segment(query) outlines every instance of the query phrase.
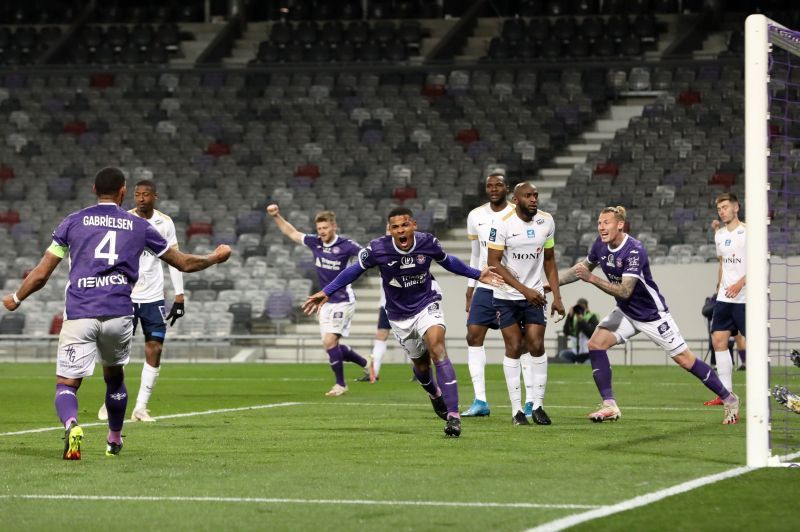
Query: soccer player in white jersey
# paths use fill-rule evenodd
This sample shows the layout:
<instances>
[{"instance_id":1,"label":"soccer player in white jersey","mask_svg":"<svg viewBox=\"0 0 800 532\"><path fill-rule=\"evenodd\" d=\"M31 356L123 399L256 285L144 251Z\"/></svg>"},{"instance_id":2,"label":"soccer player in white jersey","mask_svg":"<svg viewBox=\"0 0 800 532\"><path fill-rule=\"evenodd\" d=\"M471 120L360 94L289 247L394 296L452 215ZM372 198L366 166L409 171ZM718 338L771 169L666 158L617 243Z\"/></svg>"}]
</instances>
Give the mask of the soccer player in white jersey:
<instances>
[{"instance_id":1,"label":"soccer player in white jersey","mask_svg":"<svg viewBox=\"0 0 800 532\"><path fill-rule=\"evenodd\" d=\"M732 376L733 362L728 349L729 340L732 334L745 334L746 236L745 225L739 220L738 215L740 207L736 196L731 193L723 193L716 198L717 212L722 226L715 232L715 242L719 263L717 287L718 291L711 326L713 347L715 352L716 366L719 377L726 389L733 390ZM715 399L703 403L708 406L724 405L722 400L718 395ZM745 358L743 346L739 344L740 357Z\"/></svg>"},{"instance_id":2,"label":"soccer player in white jersey","mask_svg":"<svg viewBox=\"0 0 800 532\"><path fill-rule=\"evenodd\" d=\"M492 302L493 296L493 288L473 279L469 279L466 294L468 364L475 396L471 406L460 415L468 417L490 416L490 409L486 395L485 376L486 357L484 342L488 329L498 329L497 314ZM489 233L494 219L513 211L515 206L507 201L509 188L504 175L500 173L493 173L486 177L485 188L488 202L474 209L469 213L467 221L467 234L472 244L470 266L477 269L485 268L487 264ZM529 353L523 353L520 357L526 389L525 415L532 416L533 397L532 358Z\"/></svg>"},{"instance_id":3,"label":"soccer player in white jersey","mask_svg":"<svg viewBox=\"0 0 800 532\"><path fill-rule=\"evenodd\" d=\"M498 321L505 343L505 353L503 367L512 408L512 421L514 425L530 425L522 409L520 387L520 354L524 338L532 356L533 403L532 408L532 419L536 424L548 425L552 422L542 407L547 379L547 357L544 347L544 335L546 324L545 308L547 304L541 276L544 271L551 286L554 286L551 316L557 311L563 319L565 312L558 288L558 274L554 250L555 223L551 215L538 209L538 190L527 181L514 186L515 209L494 221L488 237L488 267L494 267L503 278L506 285L494 288L493 305L497 311Z\"/></svg>"},{"instance_id":4,"label":"soccer player in white jersey","mask_svg":"<svg viewBox=\"0 0 800 532\"><path fill-rule=\"evenodd\" d=\"M170 277L175 295L175 299L167 315L164 294L164 276L161 261L146 249L140 257L139 278L131 293L131 298L134 304L134 331L139 323L145 338L145 362L142 369L140 386L135 406L131 414L131 421L155 422L155 418L149 414L148 403L160 373L160 361L167 328L167 320L171 326L185 314L185 305L182 272L169 265ZM173 249L179 249L174 223L171 218L154 207L158 196L156 184L150 180L142 180L136 183L134 190L134 200L136 207L128 212L148 221ZM109 419L106 407L104 403L97 414L101 421Z\"/></svg>"}]
</instances>

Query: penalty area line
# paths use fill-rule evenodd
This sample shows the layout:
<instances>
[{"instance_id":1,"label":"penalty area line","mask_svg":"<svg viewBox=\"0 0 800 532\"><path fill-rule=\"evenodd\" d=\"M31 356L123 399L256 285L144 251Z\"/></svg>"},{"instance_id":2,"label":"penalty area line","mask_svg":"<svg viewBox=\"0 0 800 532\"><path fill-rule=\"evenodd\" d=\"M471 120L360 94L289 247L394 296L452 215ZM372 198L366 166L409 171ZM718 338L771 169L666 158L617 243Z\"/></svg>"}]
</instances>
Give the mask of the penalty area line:
<instances>
[{"instance_id":1,"label":"penalty area line","mask_svg":"<svg viewBox=\"0 0 800 532\"><path fill-rule=\"evenodd\" d=\"M246 497L172 496L124 496L49 494L9 494L0 495L0 499L51 500L98 501L149 502L197 502L230 503L283 504L342 505L340 504L371 506L405 506L438 507L491 508L552 509L586 509L599 508L595 505L528 503L523 502L515 503L481 502L384 500L352 499L310 499L288 498Z\"/></svg>"}]
</instances>

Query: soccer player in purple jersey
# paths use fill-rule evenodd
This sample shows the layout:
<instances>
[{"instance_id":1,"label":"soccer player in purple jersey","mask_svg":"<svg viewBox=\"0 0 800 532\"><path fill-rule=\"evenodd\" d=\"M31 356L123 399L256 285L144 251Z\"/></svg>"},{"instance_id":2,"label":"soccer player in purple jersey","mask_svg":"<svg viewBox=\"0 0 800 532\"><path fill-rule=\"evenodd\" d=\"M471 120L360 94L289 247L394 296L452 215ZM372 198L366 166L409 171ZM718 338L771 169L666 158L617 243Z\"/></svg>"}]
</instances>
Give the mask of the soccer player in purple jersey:
<instances>
[{"instance_id":1,"label":"soccer player in purple jersey","mask_svg":"<svg viewBox=\"0 0 800 532\"><path fill-rule=\"evenodd\" d=\"M373 240L359 255L358 263L347 268L319 292L309 297L302 308L308 314L319 310L333 293L353 282L369 268L379 267L386 299L386 310L393 333L413 363L413 371L424 390L428 393L437 415L447 421L444 431L447 436L458 437L461 432L456 374L445 349L445 324L440 302L442 295L433 288L433 280L429 269L434 260L450 272L491 284L500 283L500 278L487 267L482 271L470 267L444 251L436 238L426 233L416 232L416 222L410 209L399 206L388 213L389 234ZM436 380L434 381L431 365L432 360L436 370Z\"/></svg>"},{"instance_id":2,"label":"soccer player in purple jersey","mask_svg":"<svg viewBox=\"0 0 800 532\"><path fill-rule=\"evenodd\" d=\"M53 233L53 241L38 264L23 281L17 292L3 296L3 305L10 311L16 310L26 298L43 287L63 258L69 254L70 267L65 306L65 318L59 338L57 358L55 409L65 428L63 459L80 461L83 430L79 425L77 392L84 378L93 374L97 354L101 359L106 387L105 401L108 413L107 456L118 455L122 447L121 433L127 404L127 391L124 381L124 366L128 363L133 332L133 305L130 294L139 276L140 255L147 249L164 261L183 272L199 271L227 260L231 254L230 246L220 245L208 256L189 255L170 247L168 243L148 221L120 208L126 192L124 175L120 169L108 167L99 171L95 178L94 190L98 198L97 204L71 214L62 221Z\"/></svg>"},{"instance_id":3,"label":"soccer player in purple jersey","mask_svg":"<svg viewBox=\"0 0 800 532\"><path fill-rule=\"evenodd\" d=\"M320 286L326 286L358 256L361 248L356 242L338 236L335 214L331 211L321 211L315 218L317 235L303 234L281 216L278 205L272 204L267 207L268 214L273 217L282 233L296 243L307 246L313 253ZM319 313L320 331L324 347L329 357L330 365L335 377L335 384L325 395L331 397L341 396L348 391L344 376L344 361L352 362L365 369L365 374L369 375L368 361L362 357L349 346L340 342L340 338L348 336L352 318L355 312L355 296L349 283L332 294Z\"/></svg>"},{"instance_id":4,"label":"soccer player in purple jersey","mask_svg":"<svg viewBox=\"0 0 800 532\"><path fill-rule=\"evenodd\" d=\"M725 408L723 424L735 424L738 420L739 398L726 388L711 368L703 360L696 358L686 344L666 305L665 301L652 277L647 253L642 243L624 232L626 213L625 207L604 207L598 218L598 237L590 250L587 258L560 275L558 284L563 285L579 279L594 285L617 300L617 307L599 323L589 342L589 353L595 382L603 400L601 408L587 416L594 422L619 419L621 414L612 389L612 373L607 350L641 332L659 346L679 365L694 375L723 401ZM609 280L604 280L591 273L599 265Z\"/></svg>"}]
</instances>

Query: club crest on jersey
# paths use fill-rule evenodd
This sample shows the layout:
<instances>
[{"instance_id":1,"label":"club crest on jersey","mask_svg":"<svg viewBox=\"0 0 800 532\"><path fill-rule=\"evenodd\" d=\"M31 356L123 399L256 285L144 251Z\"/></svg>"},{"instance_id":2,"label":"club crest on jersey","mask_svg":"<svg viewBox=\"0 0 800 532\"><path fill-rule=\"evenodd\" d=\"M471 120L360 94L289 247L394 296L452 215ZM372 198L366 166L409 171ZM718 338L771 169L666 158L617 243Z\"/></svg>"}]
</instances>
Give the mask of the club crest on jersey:
<instances>
[{"instance_id":1,"label":"club crest on jersey","mask_svg":"<svg viewBox=\"0 0 800 532\"><path fill-rule=\"evenodd\" d=\"M414 259L410 256L407 255L402 257L400 263L401 261L400 269L404 269L413 268L415 264L414 263Z\"/></svg>"},{"instance_id":2,"label":"club crest on jersey","mask_svg":"<svg viewBox=\"0 0 800 532\"><path fill-rule=\"evenodd\" d=\"M338 312L334 312L333 317L335 319L342 319L344 315L345 314L341 311L336 311Z\"/></svg>"},{"instance_id":3,"label":"club crest on jersey","mask_svg":"<svg viewBox=\"0 0 800 532\"><path fill-rule=\"evenodd\" d=\"M425 255L417 255L416 260L417 263L420 264L424 264L426 260L426 259Z\"/></svg>"},{"instance_id":4,"label":"club crest on jersey","mask_svg":"<svg viewBox=\"0 0 800 532\"><path fill-rule=\"evenodd\" d=\"M527 229L527 238L534 238L535 236L535 231L532 229Z\"/></svg>"},{"instance_id":5,"label":"club crest on jersey","mask_svg":"<svg viewBox=\"0 0 800 532\"><path fill-rule=\"evenodd\" d=\"M497 232L496 228L492 228L490 231L489 236L489 240L493 242L496 241Z\"/></svg>"},{"instance_id":6,"label":"club crest on jersey","mask_svg":"<svg viewBox=\"0 0 800 532\"><path fill-rule=\"evenodd\" d=\"M726 239L724 243L725 246L730 246L732 241L730 240L732 239Z\"/></svg>"},{"instance_id":7,"label":"club crest on jersey","mask_svg":"<svg viewBox=\"0 0 800 532\"><path fill-rule=\"evenodd\" d=\"M670 325L666 322L662 322L664 323L659 324L657 328L658 331L661 336L665 336L670 330Z\"/></svg>"},{"instance_id":8,"label":"club crest on jersey","mask_svg":"<svg viewBox=\"0 0 800 532\"><path fill-rule=\"evenodd\" d=\"M341 249L337 246L334 246L331 251L332 251L332 253L336 254L340 253Z\"/></svg>"}]
</instances>

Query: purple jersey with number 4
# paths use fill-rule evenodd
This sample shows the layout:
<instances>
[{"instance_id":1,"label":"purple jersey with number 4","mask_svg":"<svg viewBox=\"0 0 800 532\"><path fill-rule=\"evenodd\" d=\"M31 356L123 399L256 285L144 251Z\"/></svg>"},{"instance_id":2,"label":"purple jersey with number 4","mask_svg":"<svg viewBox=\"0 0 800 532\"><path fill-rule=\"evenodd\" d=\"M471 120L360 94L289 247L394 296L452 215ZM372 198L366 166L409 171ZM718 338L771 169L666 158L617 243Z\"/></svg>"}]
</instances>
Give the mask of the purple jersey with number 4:
<instances>
[{"instance_id":1,"label":"purple jersey with number 4","mask_svg":"<svg viewBox=\"0 0 800 532\"><path fill-rule=\"evenodd\" d=\"M413 245L407 253L396 248L392 237L388 235L372 240L359 256L359 263L364 270L377 266L381 272L383 290L386 296L385 309L390 320L399 321L413 317L431 303L442 299L441 294L433 289L430 268L433 260L439 262L445 259L447 255L436 238L428 233L415 232Z\"/></svg>"},{"instance_id":2,"label":"purple jersey with number 4","mask_svg":"<svg viewBox=\"0 0 800 532\"><path fill-rule=\"evenodd\" d=\"M613 250L598 237L590 249L587 259L592 264L599 265L611 283L621 283L624 276L635 277L638 281L629 299L625 300L615 298L618 306L623 313L634 320L647 322L660 319L659 313L668 311L665 301L652 277L647 253L641 242L627 234L621 245Z\"/></svg>"},{"instance_id":3,"label":"purple jersey with number 4","mask_svg":"<svg viewBox=\"0 0 800 532\"><path fill-rule=\"evenodd\" d=\"M101 203L68 215L53 232L53 243L68 249L70 261L69 282L66 294L66 318L70 320L85 318L114 317L133 315L133 307L130 295L139 275L139 258L146 247L159 257L170 248L168 244L146 219L131 214L112 203Z\"/></svg>"},{"instance_id":4,"label":"purple jersey with number 4","mask_svg":"<svg viewBox=\"0 0 800 532\"><path fill-rule=\"evenodd\" d=\"M347 267L350 259L358 256L361 248L356 242L339 236L330 244L324 244L318 235L305 234L303 238L303 244L310 248L314 256L314 260L320 286L326 286L337 277L339 273ZM349 302L355 302L355 296L350 285L349 285L331 294L328 301L332 303Z\"/></svg>"}]
</instances>

